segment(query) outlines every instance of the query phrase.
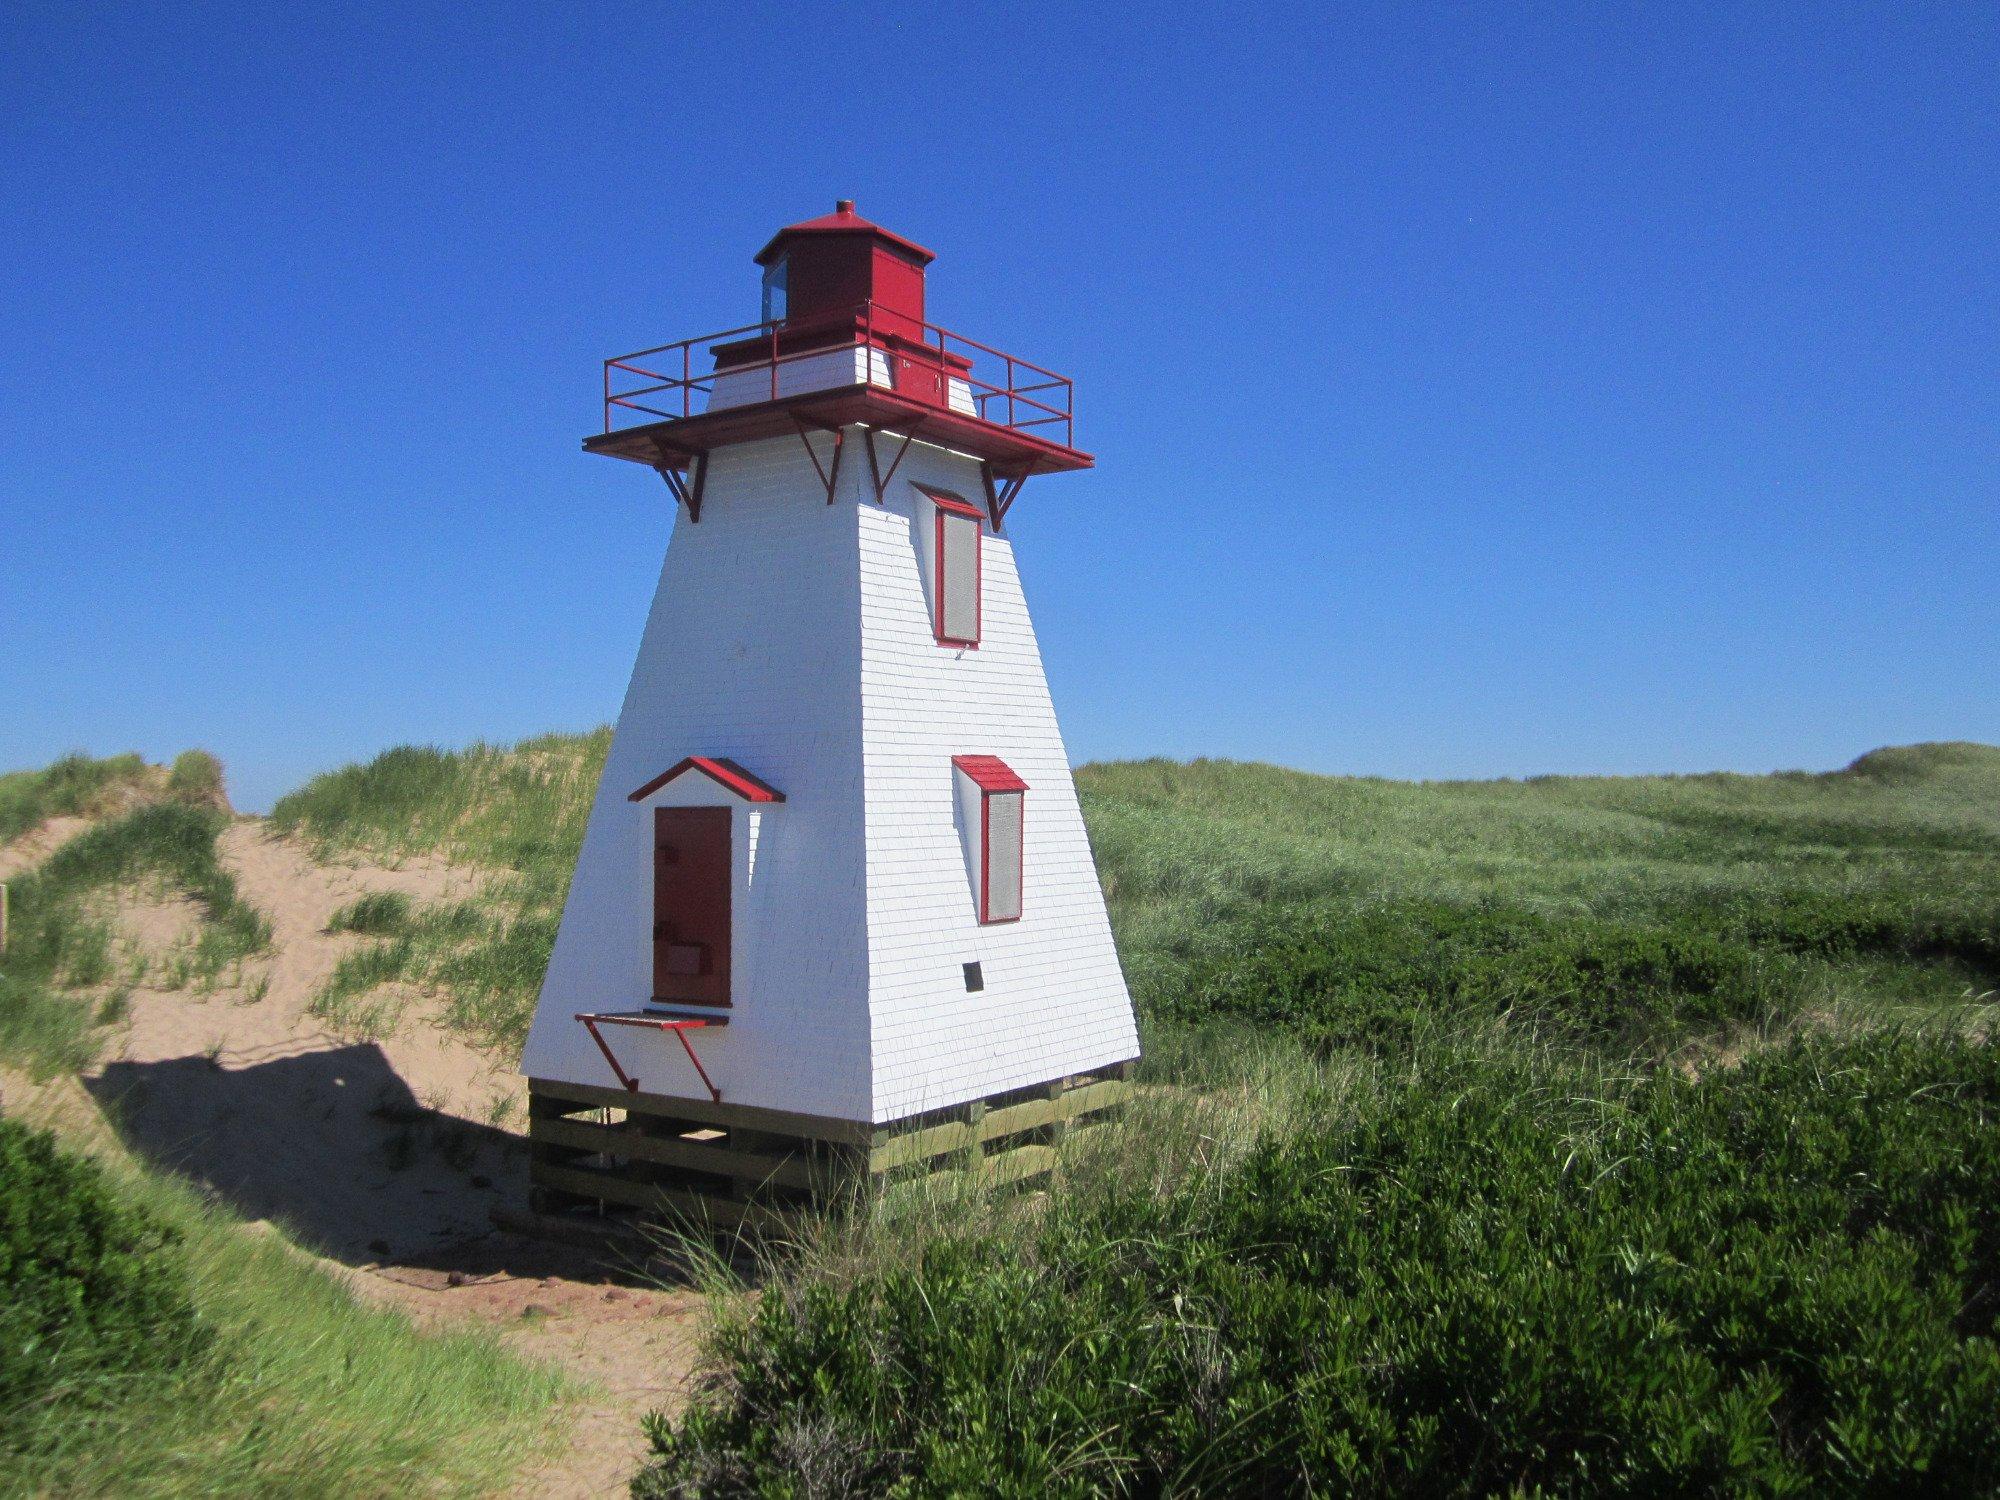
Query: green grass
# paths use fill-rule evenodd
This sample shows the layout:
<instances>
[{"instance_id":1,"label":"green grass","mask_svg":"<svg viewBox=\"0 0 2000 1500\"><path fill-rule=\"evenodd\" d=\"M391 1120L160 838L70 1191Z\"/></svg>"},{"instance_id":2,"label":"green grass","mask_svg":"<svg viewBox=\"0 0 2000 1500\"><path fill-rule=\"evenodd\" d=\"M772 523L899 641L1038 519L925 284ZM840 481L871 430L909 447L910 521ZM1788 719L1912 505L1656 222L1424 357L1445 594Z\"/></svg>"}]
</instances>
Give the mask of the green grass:
<instances>
[{"instance_id":1,"label":"green grass","mask_svg":"<svg viewBox=\"0 0 2000 1500\"><path fill-rule=\"evenodd\" d=\"M21 1411L0 1481L1 1492L138 1496L485 1495L555 1441L554 1421L571 1388L559 1374L513 1360L484 1333L419 1333L398 1313L367 1308L275 1234L258 1236L175 1180L129 1169L114 1174L122 1209L159 1226L177 1243L188 1296L207 1344L200 1357L148 1375L129 1363L86 1397Z\"/></svg>"},{"instance_id":2,"label":"green grass","mask_svg":"<svg viewBox=\"0 0 2000 1500\"><path fill-rule=\"evenodd\" d=\"M327 924L327 931L369 936L392 936L404 932L409 925L411 906L409 896L399 892L373 892L358 898L335 912Z\"/></svg>"},{"instance_id":3,"label":"green grass","mask_svg":"<svg viewBox=\"0 0 2000 1500\"><path fill-rule=\"evenodd\" d=\"M97 1048L90 1005L65 992L96 987L112 978L112 933L95 906L119 887L143 885L184 895L198 904L201 922L192 950L180 958L183 980L207 980L268 944L269 923L239 897L232 877L220 865L214 844L228 817L213 808L158 802L90 828L51 855L29 875L10 884L10 941L0 968L0 1056L41 1073L84 1067Z\"/></svg>"},{"instance_id":4,"label":"green grass","mask_svg":"<svg viewBox=\"0 0 2000 1500\"><path fill-rule=\"evenodd\" d=\"M1977 997L2000 984L2000 749L1939 744L1873 753L1842 772L1417 784L1320 776L1224 762L1087 765L1077 777L1126 969L1143 1016L1186 1025L1223 1018L1292 1030L1317 1042L1392 1041L1459 1013L1536 1019L1622 1043L1732 1023L1761 1024L1840 994L1923 1002Z\"/></svg>"},{"instance_id":5,"label":"green grass","mask_svg":"<svg viewBox=\"0 0 2000 1500\"><path fill-rule=\"evenodd\" d=\"M177 756L171 765L166 784L169 795L182 800L197 803L221 803L224 795L224 776L221 761L209 751L191 748Z\"/></svg>"},{"instance_id":6,"label":"green grass","mask_svg":"<svg viewBox=\"0 0 2000 1500\"><path fill-rule=\"evenodd\" d=\"M5 842L29 831L49 817L95 813L118 788L141 784L149 772L141 757L130 753L97 760L75 753L42 769L0 773L0 842Z\"/></svg>"},{"instance_id":7,"label":"green grass","mask_svg":"<svg viewBox=\"0 0 2000 1500\"><path fill-rule=\"evenodd\" d=\"M371 762L321 776L276 804L273 825L304 837L325 855L356 854L377 858L436 854L495 874L475 899L355 915L388 941L346 958L319 999L319 1008L335 1021L366 1031L382 1018L369 994L385 984L404 982L437 988L447 997L446 1019L475 1038L502 1050L516 1050L526 1034L610 737L604 728L585 735L548 735L507 748L481 745L457 752L408 747L388 751Z\"/></svg>"},{"instance_id":8,"label":"green grass","mask_svg":"<svg viewBox=\"0 0 2000 1500\"><path fill-rule=\"evenodd\" d=\"M1147 1028L1227 1022L1285 1029L1312 1044L1394 1046L1463 1014L1561 1028L1612 1045L1670 1042L1693 1029L1761 1025L1842 999L1921 1007L1980 999L2000 985L2000 749L1947 744L1876 751L1842 772L1415 784L1310 775L1257 764L1155 761L1084 766L1077 779L1128 977ZM504 1051L524 1038L609 736L602 731L457 752L404 748L318 779L279 803L274 820L331 853L436 854L503 873L477 900L423 907L398 918L379 950L349 958L322 999L330 1016L367 1017L370 990L395 980L440 988L456 1024Z\"/></svg>"},{"instance_id":9,"label":"green grass","mask_svg":"<svg viewBox=\"0 0 2000 1500\"><path fill-rule=\"evenodd\" d=\"M58 1150L52 1136L0 1118L0 1281L7 1293L0 1301L0 1456L44 1446L49 1435L84 1412L115 1406L145 1382L171 1379L200 1360L211 1336L190 1299L180 1235L156 1216L126 1201L95 1162Z\"/></svg>"},{"instance_id":10,"label":"green grass","mask_svg":"<svg viewBox=\"0 0 2000 1500\"><path fill-rule=\"evenodd\" d=\"M1463 1493L1867 1492L2000 1490L1994 1312L2000 1308L2000 1069L1989 1033L2000 969L2000 749L1931 744L1876 752L1840 772L1407 784L1216 762L1088 765L1077 780L1146 1042L1149 1092L1126 1123L1084 1133L1047 1198L973 1198L947 1180L908 1184L870 1218L800 1224L754 1303L725 1290L713 1388L680 1424L657 1423L640 1493ZM332 850L443 854L512 873L481 901L347 914L378 940L342 965L325 1003L353 1017L390 980L442 985L475 1035L513 1044L527 1021L603 751L602 735L467 752L399 751L313 784L280 807L281 820Z\"/></svg>"}]
</instances>

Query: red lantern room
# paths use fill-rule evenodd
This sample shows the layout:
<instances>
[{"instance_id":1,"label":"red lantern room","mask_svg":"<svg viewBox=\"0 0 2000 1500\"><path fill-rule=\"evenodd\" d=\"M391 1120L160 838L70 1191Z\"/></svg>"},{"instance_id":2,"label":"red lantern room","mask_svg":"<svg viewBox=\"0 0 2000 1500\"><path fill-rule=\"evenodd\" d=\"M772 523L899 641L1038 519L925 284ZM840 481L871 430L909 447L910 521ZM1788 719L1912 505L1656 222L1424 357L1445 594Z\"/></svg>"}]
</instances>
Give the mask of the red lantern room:
<instances>
[{"instance_id":1,"label":"red lantern room","mask_svg":"<svg viewBox=\"0 0 2000 1500\"><path fill-rule=\"evenodd\" d=\"M902 322L901 332L914 336L924 324L924 269L935 257L932 252L857 215L852 200L839 200L834 213L781 229L754 259L763 269L763 318L764 324L805 322L843 315L871 301L886 328Z\"/></svg>"},{"instance_id":2,"label":"red lantern room","mask_svg":"<svg viewBox=\"0 0 2000 1500\"><path fill-rule=\"evenodd\" d=\"M1065 377L927 321L925 277L933 252L858 215L851 200L840 200L833 213L782 228L753 259L763 272L759 322L608 359L604 372L605 431L584 441L587 450L648 464L661 472L697 522L707 454L719 447L789 432L832 434L832 467L808 443L832 499L845 435L857 428L865 441L879 500L902 450L878 451L877 434L934 443L980 459L996 526L1027 476L1090 467L1092 457L1074 447L1072 383Z\"/></svg>"}]
</instances>

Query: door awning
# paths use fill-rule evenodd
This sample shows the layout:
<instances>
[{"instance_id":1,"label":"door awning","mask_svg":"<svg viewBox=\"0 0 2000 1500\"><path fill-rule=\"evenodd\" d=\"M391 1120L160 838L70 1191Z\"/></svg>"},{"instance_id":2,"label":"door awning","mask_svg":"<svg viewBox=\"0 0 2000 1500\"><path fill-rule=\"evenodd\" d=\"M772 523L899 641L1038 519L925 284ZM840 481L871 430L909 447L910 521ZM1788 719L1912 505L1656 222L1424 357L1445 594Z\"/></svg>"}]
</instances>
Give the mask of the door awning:
<instances>
[{"instance_id":1,"label":"door awning","mask_svg":"<svg viewBox=\"0 0 2000 1500\"><path fill-rule=\"evenodd\" d=\"M629 794L628 800L636 802L648 797L679 777L690 772L700 772L746 802L764 804L785 802L784 794L731 759L724 757L689 756Z\"/></svg>"}]
</instances>

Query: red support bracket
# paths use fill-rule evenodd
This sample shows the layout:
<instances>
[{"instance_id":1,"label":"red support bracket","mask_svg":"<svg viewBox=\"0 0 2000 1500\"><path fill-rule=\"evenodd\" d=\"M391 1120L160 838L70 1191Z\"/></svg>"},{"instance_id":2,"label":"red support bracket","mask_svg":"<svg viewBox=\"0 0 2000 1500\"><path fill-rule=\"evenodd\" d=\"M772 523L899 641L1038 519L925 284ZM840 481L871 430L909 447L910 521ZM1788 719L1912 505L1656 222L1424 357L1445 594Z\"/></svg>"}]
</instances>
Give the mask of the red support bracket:
<instances>
[{"instance_id":1,"label":"red support bracket","mask_svg":"<svg viewBox=\"0 0 2000 1500\"><path fill-rule=\"evenodd\" d=\"M691 453L673 447L655 436L654 447L659 461L654 465L678 502L687 506L691 521L698 523L708 463L708 452ZM683 479L679 471L682 467L692 467L692 484Z\"/></svg>"},{"instance_id":2,"label":"red support bracket","mask_svg":"<svg viewBox=\"0 0 2000 1500\"><path fill-rule=\"evenodd\" d=\"M825 490L828 505L833 505L844 444L844 430L836 426L816 421L793 412L792 419ZM833 440L830 467L823 466L810 440L809 428L831 433Z\"/></svg>"},{"instance_id":3,"label":"red support bracket","mask_svg":"<svg viewBox=\"0 0 2000 1500\"><path fill-rule=\"evenodd\" d=\"M887 488L915 436L924 424L924 418L918 417L902 434L903 440L886 474L880 468L874 439L875 427L864 427L863 431L878 505L883 504ZM884 431L895 433L897 429L884 427Z\"/></svg>"},{"instance_id":4,"label":"red support bracket","mask_svg":"<svg viewBox=\"0 0 2000 1500\"><path fill-rule=\"evenodd\" d=\"M989 514L993 528L997 531L1033 469L1032 464L1021 473L1001 481L997 489L991 462L981 461L981 472Z\"/></svg>"},{"instance_id":5,"label":"red support bracket","mask_svg":"<svg viewBox=\"0 0 2000 1500\"><path fill-rule=\"evenodd\" d=\"M626 1072L599 1029L600 1024L623 1025L672 1032L679 1041L714 1103L722 1102L722 1094L709 1077L686 1035L689 1030L727 1024L727 1017L707 1018L656 1015L643 1012L619 1013L577 1013L574 1018L584 1025L622 1086L629 1092L639 1092L640 1080Z\"/></svg>"}]
</instances>

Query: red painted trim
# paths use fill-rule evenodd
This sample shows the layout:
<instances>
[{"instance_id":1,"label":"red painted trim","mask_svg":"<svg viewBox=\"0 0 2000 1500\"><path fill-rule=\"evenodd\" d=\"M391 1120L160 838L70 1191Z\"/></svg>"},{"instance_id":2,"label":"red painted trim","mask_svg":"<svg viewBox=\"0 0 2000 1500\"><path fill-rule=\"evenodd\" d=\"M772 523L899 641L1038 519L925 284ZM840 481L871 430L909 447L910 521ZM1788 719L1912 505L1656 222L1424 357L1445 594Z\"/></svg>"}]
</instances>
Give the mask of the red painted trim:
<instances>
[{"instance_id":1,"label":"red painted trim","mask_svg":"<svg viewBox=\"0 0 2000 1500\"><path fill-rule=\"evenodd\" d=\"M992 755L959 755L952 758L952 764L985 792L1012 792L1029 790L1029 785L1000 758Z\"/></svg>"},{"instance_id":2,"label":"red painted trim","mask_svg":"<svg viewBox=\"0 0 2000 1500\"><path fill-rule=\"evenodd\" d=\"M1025 782L1019 790L1000 793L981 791L981 888L979 894L979 920L982 925L1003 925L1020 920L1025 906L1025 799ZM1021 795L1020 810L1021 825L1016 836L1017 868L1017 911L1012 916L996 917L991 914L990 897L992 858L990 835L990 808L995 795Z\"/></svg>"},{"instance_id":3,"label":"red painted trim","mask_svg":"<svg viewBox=\"0 0 2000 1500\"><path fill-rule=\"evenodd\" d=\"M784 794L728 758L697 756L690 756L629 794L627 799L637 803L689 770L701 771L726 789L750 802L764 804L785 802Z\"/></svg>"},{"instance_id":4,"label":"red painted trim","mask_svg":"<svg viewBox=\"0 0 2000 1500\"><path fill-rule=\"evenodd\" d=\"M979 510L954 494L918 484L917 488L932 502L936 510L934 517L935 548L933 573L935 604L933 617L934 637L939 644L956 648L977 649L983 636L983 552L984 530ZM947 515L972 520L975 529L973 542L975 625L971 638L954 637L946 633L945 519Z\"/></svg>"},{"instance_id":5,"label":"red painted trim","mask_svg":"<svg viewBox=\"0 0 2000 1500\"><path fill-rule=\"evenodd\" d=\"M954 492L913 480L912 486L932 500L940 509L974 520L981 520L981 510Z\"/></svg>"},{"instance_id":6,"label":"red painted trim","mask_svg":"<svg viewBox=\"0 0 2000 1500\"><path fill-rule=\"evenodd\" d=\"M886 475L879 467L874 440L875 426L863 426L863 433L878 505L885 503L885 491L923 422L923 418L917 418L902 435L903 441L890 465ZM894 432L894 428L886 428L882 430Z\"/></svg>"}]
</instances>

